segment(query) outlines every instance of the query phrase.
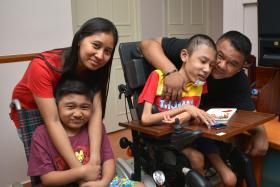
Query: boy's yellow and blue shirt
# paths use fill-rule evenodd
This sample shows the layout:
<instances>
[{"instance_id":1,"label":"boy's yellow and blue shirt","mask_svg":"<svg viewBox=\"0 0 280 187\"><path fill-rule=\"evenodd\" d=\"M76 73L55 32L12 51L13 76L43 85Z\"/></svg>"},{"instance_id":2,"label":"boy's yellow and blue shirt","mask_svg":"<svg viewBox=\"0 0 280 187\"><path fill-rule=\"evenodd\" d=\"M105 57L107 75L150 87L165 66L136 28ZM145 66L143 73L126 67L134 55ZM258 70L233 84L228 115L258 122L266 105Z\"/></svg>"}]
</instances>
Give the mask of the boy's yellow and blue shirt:
<instances>
[{"instance_id":1,"label":"boy's yellow and blue shirt","mask_svg":"<svg viewBox=\"0 0 280 187\"><path fill-rule=\"evenodd\" d=\"M186 104L190 104L198 107L200 103L201 97L201 95L207 93L207 87L206 85L200 86L198 86L193 83L186 83L185 88L182 93L182 97L181 100L173 101L166 101L162 98L163 88L164 75L162 71L160 70L154 70L150 75L139 97L138 101L139 105L141 103L148 102L152 104L156 105L159 111L160 112L168 110L179 107Z\"/></svg>"}]
</instances>

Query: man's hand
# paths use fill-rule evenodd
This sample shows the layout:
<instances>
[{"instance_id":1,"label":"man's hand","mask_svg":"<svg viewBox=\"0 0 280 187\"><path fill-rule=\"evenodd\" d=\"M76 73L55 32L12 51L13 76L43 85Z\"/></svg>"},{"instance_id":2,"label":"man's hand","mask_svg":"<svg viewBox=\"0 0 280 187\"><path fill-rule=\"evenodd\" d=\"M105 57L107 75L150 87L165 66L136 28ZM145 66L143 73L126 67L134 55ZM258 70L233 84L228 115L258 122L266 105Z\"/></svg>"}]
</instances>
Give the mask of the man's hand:
<instances>
[{"instance_id":1,"label":"man's hand","mask_svg":"<svg viewBox=\"0 0 280 187\"><path fill-rule=\"evenodd\" d=\"M257 127L259 128L255 129L256 131L252 137L245 152L246 153L252 156L261 156L265 155L268 149L269 145L266 133L263 127Z\"/></svg>"},{"instance_id":2,"label":"man's hand","mask_svg":"<svg viewBox=\"0 0 280 187\"><path fill-rule=\"evenodd\" d=\"M178 71L173 73L172 73L167 76L164 78L163 93L162 97L166 100L173 100L171 101L179 100L181 99L183 87L184 87L185 81L181 75L180 75Z\"/></svg>"}]
</instances>

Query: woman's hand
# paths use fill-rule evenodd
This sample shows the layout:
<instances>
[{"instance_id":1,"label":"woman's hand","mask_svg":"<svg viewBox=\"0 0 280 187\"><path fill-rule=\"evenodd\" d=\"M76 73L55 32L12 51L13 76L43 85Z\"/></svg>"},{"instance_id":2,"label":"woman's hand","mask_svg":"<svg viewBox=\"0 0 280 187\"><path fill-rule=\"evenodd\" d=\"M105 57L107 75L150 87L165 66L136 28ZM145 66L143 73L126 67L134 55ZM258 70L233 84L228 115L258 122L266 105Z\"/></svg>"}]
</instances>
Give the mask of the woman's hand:
<instances>
[{"instance_id":1,"label":"woman's hand","mask_svg":"<svg viewBox=\"0 0 280 187\"><path fill-rule=\"evenodd\" d=\"M101 175L101 166L99 165L95 165L88 163L86 165L80 166L83 167L83 172L84 174L83 181L93 181L100 180L102 176Z\"/></svg>"},{"instance_id":2,"label":"woman's hand","mask_svg":"<svg viewBox=\"0 0 280 187\"><path fill-rule=\"evenodd\" d=\"M184 87L185 81L181 75L180 75L178 71L173 73L172 73L165 77L164 80L163 94L162 97L166 100L173 100L171 101L179 100L181 99L183 87Z\"/></svg>"}]
</instances>

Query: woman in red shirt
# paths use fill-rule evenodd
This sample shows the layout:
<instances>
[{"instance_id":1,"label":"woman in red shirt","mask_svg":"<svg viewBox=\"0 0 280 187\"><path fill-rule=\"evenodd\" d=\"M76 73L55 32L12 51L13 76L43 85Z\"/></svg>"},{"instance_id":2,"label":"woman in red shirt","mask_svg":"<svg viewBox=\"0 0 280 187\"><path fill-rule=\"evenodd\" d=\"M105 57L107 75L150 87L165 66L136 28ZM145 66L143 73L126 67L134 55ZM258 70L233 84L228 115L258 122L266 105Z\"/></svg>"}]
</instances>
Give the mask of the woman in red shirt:
<instances>
[{"instance_id":1,"label":"woman in red shirt","mask_svg":"<svg viewBox=\"0 0 280 187\"><path fill-rule=\"evenodd\" d=\"M19 99L23 109L39 109L41 115L46 126L51 139L59 152L71 168L80 166L79 162L76 158L72 149L68 138L59 118L58 112L53 94L58 81L62 74L76 76L85 81L92 83L93 87L97 93L94 97L93 102L93 107L94 113L91 118L89 124L90 150L90 159L89 163L94 167L100 167L100 153L102 130L102 121L104 116L111 68L113 56L118 39L118 33L114 24L109 20L102 18L92 18L83 24L79 30L75 33L71 47L63 49L58 49L41 53L32 60L27 69L23 77L14 89L12 99ZM16 113L12 109L12 118L18 129L19 125ZM95 178L94 173L92 177Z\"/></svg>"}]
</instances>

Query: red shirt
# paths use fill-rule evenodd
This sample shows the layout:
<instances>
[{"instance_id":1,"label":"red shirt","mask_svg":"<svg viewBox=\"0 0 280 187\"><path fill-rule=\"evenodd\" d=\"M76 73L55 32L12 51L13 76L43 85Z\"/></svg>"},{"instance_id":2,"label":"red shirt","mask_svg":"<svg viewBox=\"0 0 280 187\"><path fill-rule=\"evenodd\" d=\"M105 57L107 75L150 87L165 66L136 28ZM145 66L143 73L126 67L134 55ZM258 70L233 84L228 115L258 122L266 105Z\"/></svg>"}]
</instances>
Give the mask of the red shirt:
<instances>
[{"instance_id":1,"label":"red shirt","mask_svg":"<svg viewBox=\"0 0 280 187\"><path fill-rule=\"evenodd\" d=\"M58 81L61 76L61 73L54 70L53 68L58 69L56 70L61 70L62 66L62 61L61 56L63 52L62 50L54 50L46 52L40 53L45 59L48 63L48 65L41 57L35 57L30 63L25 73L19 83L15 87L12 95L12 99L17 99L20 101L22 108L27 109L38 109L34 99L33 95L44 98L54 98L54 91ZM11 117L15 124L18 129L19 126L18 120L17 115L14 109L11 112Z\"/></svg>"},{"instance_id":2,"label":"red shirt","mask_svg":"<svg viewBox=\"0 0 280 187\"><path fill-rule=\"evenodd\" d=\"M196 86L192 83L188 83L185 87L186 90L188 90L187 92L183 91L181 100L174 101L166 101L163 99L161 97L163 90L163 79L164 79L162 71L158 70L154 70L150 75L138 99L138 103L144 103L145 101L151 103L151 104L155 104L159 112L165 111L168 110L179 107L186 104L190 104L198 107L200 103L201 97L201 95L207 93L207 87L206 85L200 86Z\"/></svg>"}]
</instances>

